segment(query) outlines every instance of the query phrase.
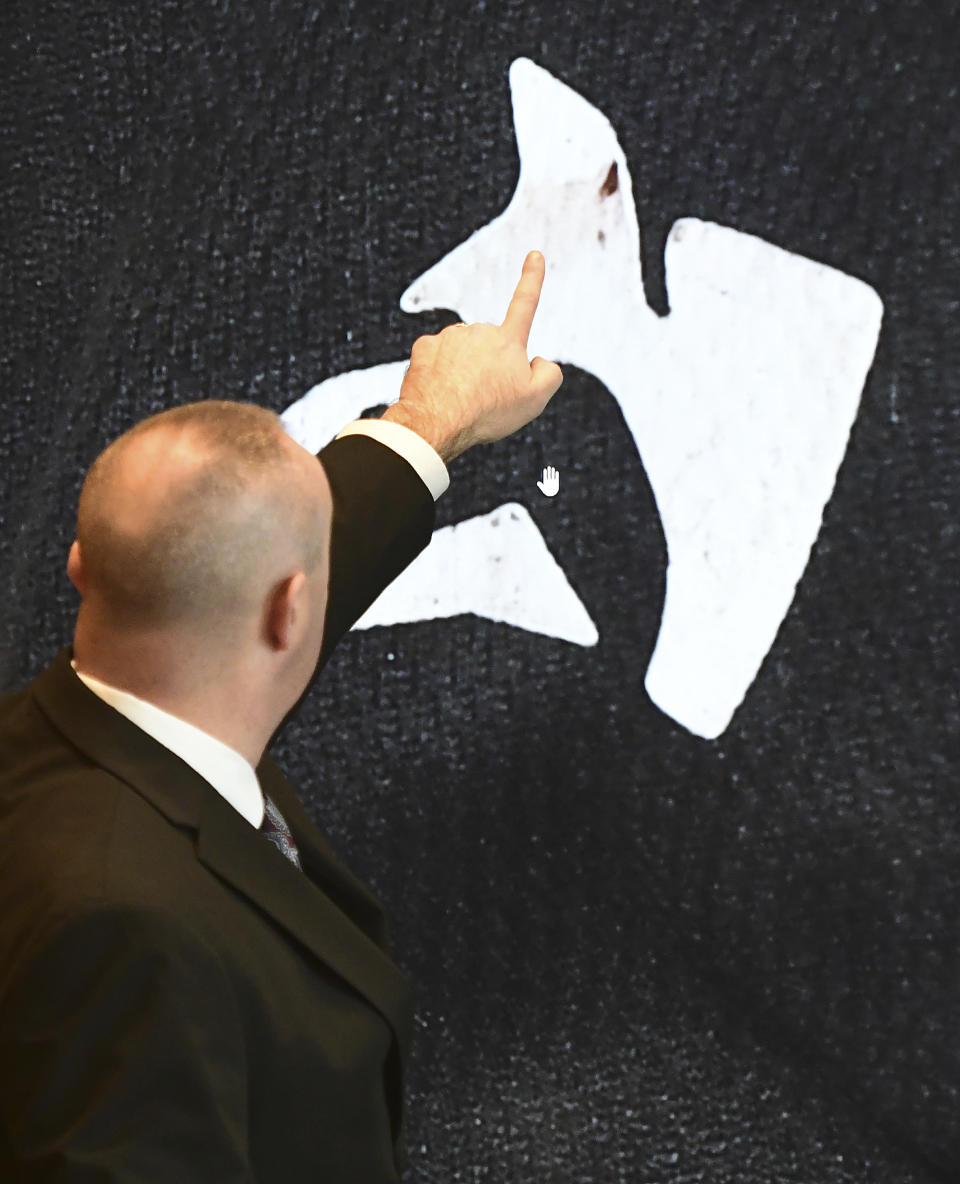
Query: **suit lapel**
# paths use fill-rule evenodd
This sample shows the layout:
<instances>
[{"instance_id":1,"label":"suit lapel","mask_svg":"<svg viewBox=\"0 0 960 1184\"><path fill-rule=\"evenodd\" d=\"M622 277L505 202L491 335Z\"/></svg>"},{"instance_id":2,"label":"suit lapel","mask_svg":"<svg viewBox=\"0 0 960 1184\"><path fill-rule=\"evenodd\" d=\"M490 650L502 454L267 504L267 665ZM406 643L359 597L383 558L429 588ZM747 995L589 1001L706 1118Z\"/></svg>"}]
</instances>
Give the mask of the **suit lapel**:
<instances>
[{"instance_id":1,"label":"suit lapel","mask_svg":"<svg viewBox=\"0 0 960 1184\"><path fill-rule=\"evenodd\" d=\"M411 983L382 950L324 891L243 820L210 786L198 829L197 856L208 868L284 927L288 933L340 976L377 1008L394 1030L404 1061L408 1053L411 1035L410 1014L412 999ZM303 836L299 829L292 832L299 846ZM305 843L300 856L308 849Z\"/></svg>"},{"instance_id":2,"label":"suit lapel","mask_svg":"<svg viewBox=\"0 0 960 1184\"><path fill-rule=\"evenodd\" d=\"M272 761L261 762L267 789L287 819L304 858L305 875L284 857L186 763L93 694L70 669L71 650L65 649L33 685L36 700L49 719L82 754L119 778L158 809L174 826L195 829L197 857L216 875L271 918L365 998L384 1016L395 1034L403 1063L407 1060L411 1036L411 983L369 935L376 937L383 918L375 898L338 862ZM321 887L329 885L333 896L359 908L359 928Z\"/></svg>"},{"instance_id":3,"label":"suit lapel","mask_svg":"<svg viewBox=\"0 0 960 1184\"><path fill-rule=\"evenodd\" d=\"M370 890L339 861L323 834L308 815L292 787L270 756L266 756L256 770L262 789L278 806L294 837L304 871L325 890L379 947L386 946L383 907Z\"/></svg>"}]
</instances>

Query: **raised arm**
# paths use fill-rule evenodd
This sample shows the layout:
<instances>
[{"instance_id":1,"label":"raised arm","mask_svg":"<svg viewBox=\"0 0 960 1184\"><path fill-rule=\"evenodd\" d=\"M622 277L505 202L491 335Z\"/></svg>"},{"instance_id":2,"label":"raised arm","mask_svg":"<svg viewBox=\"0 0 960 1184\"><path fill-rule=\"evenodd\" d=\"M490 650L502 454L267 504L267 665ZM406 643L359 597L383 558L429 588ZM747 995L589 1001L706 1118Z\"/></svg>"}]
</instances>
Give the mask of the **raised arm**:
<instances>
[{"instance_id":1,"label":"raised arm","mask_svg":"<svg viewBox=\"0 0 960 1184\"><path fill-rule=\"evenodd\" d=\"M454 325L416 340L399 398L381 417L411 429L427 441L447 464L475 444L494 442L520 429L541 413L563 380L559 366L538 357L528 361L527 344L544 279L545 263L540 252L531 252L526 258L520 279L501 325ZM322 649L316 672L320 672L338 642L381 593L429 543L435 526L435 501L408 463L384 445L361 434L334 440L319 454L330 482L334 505L331 533L330 585Z\"/></svg>"}]
</instances>

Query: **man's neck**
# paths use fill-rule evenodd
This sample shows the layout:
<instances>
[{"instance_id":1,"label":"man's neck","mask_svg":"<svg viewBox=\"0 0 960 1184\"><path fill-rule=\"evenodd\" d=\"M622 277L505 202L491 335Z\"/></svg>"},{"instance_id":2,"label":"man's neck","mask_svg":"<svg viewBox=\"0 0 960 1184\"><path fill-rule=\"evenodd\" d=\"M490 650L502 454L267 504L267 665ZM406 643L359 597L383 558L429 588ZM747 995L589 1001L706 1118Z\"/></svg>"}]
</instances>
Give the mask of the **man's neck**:
<instances>
[{"instance_id":1,"label":"man's neck","mask_svg":"<svg viewBox=\"0 0 960 1184\"><path fill-rule=\"evenodd\" d=\"M75 660L72 665L78 677L88 689L110 707L176 755L202 777L253 826L259 828L263 821L264 801L256 770L242 754L199 728L124 690L106 684L78 670Z\"/></svg>"},{"instance_id":2,"label":"man's neck","mask_svg":"<svg viewBox=\"0 0 960 1184\"><path fill-rule=\"evenodd\" d=\"M98 644L78 620L73 649L76 670L108 686L127 693L187 723L238 752L254 767L258 766L275 724L263 718L263 704L271 701L237 655L231 662L216 661L185 640L158 636L112 639L110 645ZM190 664L174 662L174 655L190 653Z\"/></svg>"}]
</instances>

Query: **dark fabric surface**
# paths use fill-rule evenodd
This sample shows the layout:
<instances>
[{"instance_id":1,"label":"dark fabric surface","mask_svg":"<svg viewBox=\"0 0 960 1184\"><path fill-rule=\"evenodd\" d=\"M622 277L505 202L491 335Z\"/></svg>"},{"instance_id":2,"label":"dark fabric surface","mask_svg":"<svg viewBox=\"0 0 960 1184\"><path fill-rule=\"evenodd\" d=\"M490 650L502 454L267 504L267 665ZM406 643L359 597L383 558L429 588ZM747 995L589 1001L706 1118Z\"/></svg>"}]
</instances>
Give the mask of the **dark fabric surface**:
<instances>
[{"instance_id":1,"label":"dark fabric surface","mask_svg":"<svg viewBox=\"0 0 960 1184\"><path fill-rule=\"evenodd\" d=\"M457 317L403 315L397 300L410 279L506 206L518 175L506 70L527 55L599 106L615 126L633 172L650 303L664 310L662 247L672 221L690 215L730 225L867 280L886 305L877 355L822 531L774 648L729 729L715 742L698 741L651 706L642 685L662 606L665 547L649 487L615 403L595 378L574 369L544 416L514 437L454 461L438 527L515 499L527 506L602 633L588 650L471 617L348 634L275 751L344 860L386 903L397 958L416 980L418 1007L409 1106L409 1180L694 1181L930 1181L960 1176L957 909L960 804L956 793L958 520L958 5L608 4L562 8L545 4L88 3L47 0L2 13L3 230L0 473L1 686L22 686L69 637L76 602L63 573L82 473L106 442L143 415L192 398L233 396L281 409L326 375L404 356L416 335ZM560 498L536 495L533 473L549 462L564 474Z\"/></svg>"}]
</instances>

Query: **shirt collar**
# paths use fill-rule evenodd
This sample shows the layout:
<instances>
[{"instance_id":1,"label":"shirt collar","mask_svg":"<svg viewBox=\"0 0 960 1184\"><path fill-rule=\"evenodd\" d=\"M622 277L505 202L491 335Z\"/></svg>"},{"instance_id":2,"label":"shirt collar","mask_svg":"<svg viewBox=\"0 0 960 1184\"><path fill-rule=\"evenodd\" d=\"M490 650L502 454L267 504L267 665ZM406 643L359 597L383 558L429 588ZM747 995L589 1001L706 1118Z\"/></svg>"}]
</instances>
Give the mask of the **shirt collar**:
<instances>
[{"instance_id":1,"label":"shirt collar","mask_svg":"<svg viewBox=\"0 0 960 1184\"><path fill-rule=\"evenodd\" d=\"M254 827L260 828L264 815L264 799L255 769L241 754L214 737L193 725L128 692L104 683L77 670L74 660L71 665L78 678L98 697L179 757L202 777Z\"/></svg>"}]
</instances>

